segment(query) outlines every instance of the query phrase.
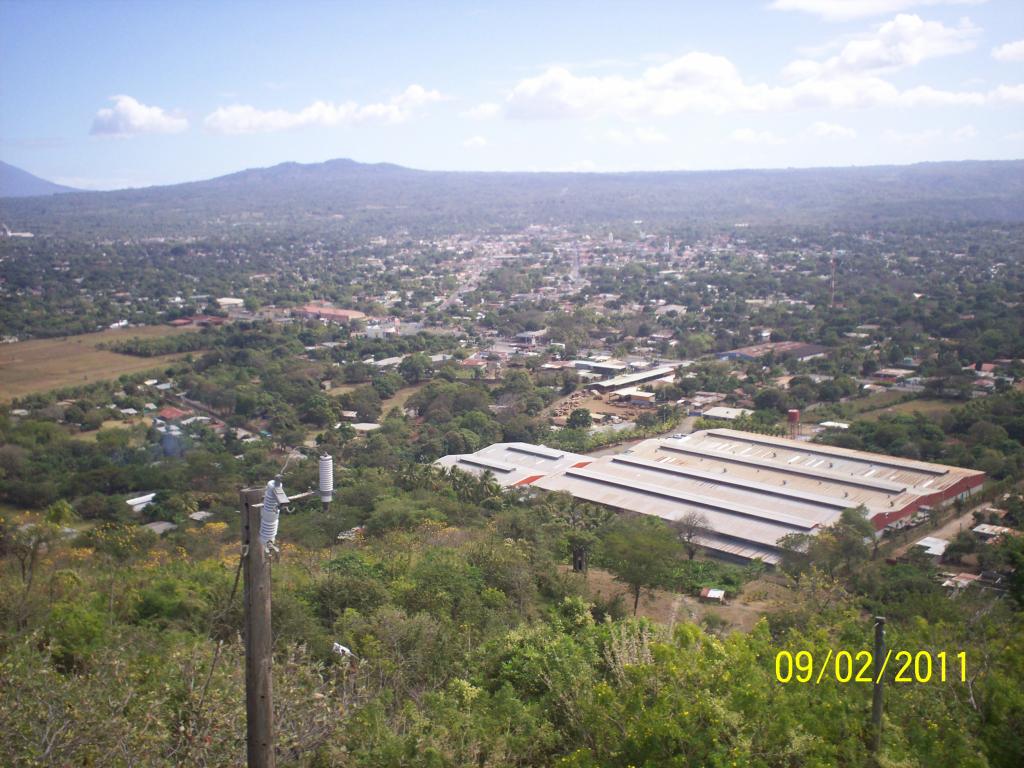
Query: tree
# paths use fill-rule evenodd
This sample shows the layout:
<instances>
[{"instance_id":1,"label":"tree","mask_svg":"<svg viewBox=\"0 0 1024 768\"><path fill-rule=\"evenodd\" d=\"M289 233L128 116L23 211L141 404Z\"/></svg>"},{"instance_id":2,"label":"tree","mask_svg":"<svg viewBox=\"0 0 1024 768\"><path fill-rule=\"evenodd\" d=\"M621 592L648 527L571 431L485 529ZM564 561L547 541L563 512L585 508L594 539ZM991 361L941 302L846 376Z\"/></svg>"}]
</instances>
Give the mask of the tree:
<instances>
[{"instance_id":1,"label":"tree","mask_svg":"<svg viewBox=\"0 0 1024 768\"><path fill-rule=\"evenodd\" d=\"M848 573L853 570L855 563L868 559L867 539L877 542L874 529L867 517L867 509L862 505L855 508L843 510L839 521L831 527L836 543L836 554L845 566Z\"/></svg>"},{"instance_id":2,"label":"tree","mask_svg":"<svg viewBox=\"0 0 1024 768\"><path fill-rule=\"evenodd\" d=\"M812 536L805 533L791 533L780 538L776 543L780 553L780 561L779 566L782 571L799 583L801 576L810 568L811 562L809 552Z\"/></svg>"},{"instance_id":3,"label":"tree","mask_svg":"<svg viewBox=\"0 0 1024 768\"><path fill-rule=\"evenodd\" d=\"M571 412L566 423L567 427L573 429L585 429L590 427L592 423L592 419L590 411L585 408L577 408Z\"/></svg>"},{"instance_id":4,"label":"tree","mask_svg":"<svg viewBox=\"0 0 1024 768\"><path fill-rule=\"evenodd\" d=\"M682 556L682 547L662 520L648 517L621 521L603 540L604 557L608 568L619 581L627 585L634 599L633 615L636 615L641 592L645 589L651 589L665 582L671 568Z\"/></svg>"},{"instance_id":5,"label":"tree","mask_svg":"<svg viewBox=\"0 0 1024 768\"><path fill-rule=\"evenodd\" d=\"M710 524L705 514L692 509L684 515L676 524L679 531L679 537L687 551L689 561L693 559L699 547L697 540L699 536L710 529Z\"/></svg>"},{"instance_id":6,"label":"tree","mask_svg":"<svg viewBox=\"0 0 1024 768\"><path fill-rule=\"evenodd\" d=\"M772 410L780 412L785 412L789 406L789 400L786 394L780 390L772 388L762 390L756 395L754 399L755 406L757 410Z\"/></svg>"},{"instance_id":7,"label":"tree","mask_svg":"<svg viewBox=\"0 0 1024 768\"><path fill-rule=\"evenodd\" d=\"M375 422L381 413L381 400L375 389L371 386L362 386L342 396L342 400L348 408L357 412L357 418L363 422Z\"/></svg>"},{"instance_id":8,"label":"tree","mask_svg":"<svg viewBox=\"0 0 1024 768\"><path fill-rule=\"evenodd\" d=\"M60 539L60 525L45 519L44 521L14 528L11 532L8 548L15 556L19 563L21 579L27 594L31 588L38 559L43 552L51 550Z\"/></svg>"},{"instance_id":9,"label":"tree","mask_svg":"<svg viewBox=\"0 0 1024 768\"><path fill-rule=\"evenodd\" d=\"M432 364L430 358L422 353L413 353L404 358L398 366L398 372L405 380L410 385L418 383L429 376L432 372Z\"/></svg>"},{"instance_id":10,"label":"tree","mask_svg":"<svg viewBox=\"0 0 1024 768\"><path fill-rule=\"evenodd\" d=\"M961 563L963 556L977 551L977 540L971 531L964 530L959 532L943 553L943 560L947 562L956 563Z\"/></svg>"},{"instance_id":11,"label":"tree","mask_svg":"<svg viewBox=\"0 0 1024 768\"><path fill-rule=\"evenodd\" d=\"M597 542L596 532L607 524L613 514L609 509L597 505L575 500L568 492L555 492L548 495L545 501L544 508L553 518L568 529L567 539L571 550L572 563L574 572L586 574L589 564L589 556Z\"/></svg>"}]
</instances>

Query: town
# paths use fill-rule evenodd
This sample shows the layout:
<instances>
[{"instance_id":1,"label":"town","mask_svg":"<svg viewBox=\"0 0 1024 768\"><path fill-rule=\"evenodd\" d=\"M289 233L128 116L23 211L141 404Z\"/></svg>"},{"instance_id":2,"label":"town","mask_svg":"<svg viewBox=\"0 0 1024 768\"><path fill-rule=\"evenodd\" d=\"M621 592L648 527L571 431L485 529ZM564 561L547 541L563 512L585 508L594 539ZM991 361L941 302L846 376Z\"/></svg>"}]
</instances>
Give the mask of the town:
<instances>
[{"instance_id":1,"label":"town","mask_svg":"<svg viewBox=\"0 0 1024 768\"><path fill-rule=\"evenodd\" d=\"M1016 768L1024 764L1024 136L1024 16L1011 0L749 0L739 3L192 3L0 3L0 766L408 768Z\"/></svg>"}]
</instances>

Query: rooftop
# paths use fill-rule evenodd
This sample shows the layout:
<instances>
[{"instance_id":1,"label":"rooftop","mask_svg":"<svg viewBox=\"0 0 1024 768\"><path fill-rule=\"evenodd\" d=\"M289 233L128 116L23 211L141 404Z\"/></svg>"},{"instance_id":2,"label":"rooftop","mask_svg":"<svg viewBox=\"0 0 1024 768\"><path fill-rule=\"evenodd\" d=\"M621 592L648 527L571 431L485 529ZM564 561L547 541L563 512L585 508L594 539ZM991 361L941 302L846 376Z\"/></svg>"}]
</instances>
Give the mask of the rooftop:
<instances>
[{"instance_id":1,"label":"rooftop","mask_svg":"<svg viewBox=\"0 0 1024 768\"><path fill-rule=\"evenodd\" d=\"M769 563L779 562L778 539L793 532L813 533L836 522L845 509L863 506L877 529L926 505L940 503L981 483L985 474L975 471L726 429L711 429L676 439L648 439L617 455L594 458L521 443L498 443L471 455L445 456L436 464L476 472L491 471L503 486L530 484L549 491L566 491L575 497L623 510L677 521L693 510L705 515L710 526L700 543L721 553L743 559L760 558Z\"/></svg>"}]
</instances>

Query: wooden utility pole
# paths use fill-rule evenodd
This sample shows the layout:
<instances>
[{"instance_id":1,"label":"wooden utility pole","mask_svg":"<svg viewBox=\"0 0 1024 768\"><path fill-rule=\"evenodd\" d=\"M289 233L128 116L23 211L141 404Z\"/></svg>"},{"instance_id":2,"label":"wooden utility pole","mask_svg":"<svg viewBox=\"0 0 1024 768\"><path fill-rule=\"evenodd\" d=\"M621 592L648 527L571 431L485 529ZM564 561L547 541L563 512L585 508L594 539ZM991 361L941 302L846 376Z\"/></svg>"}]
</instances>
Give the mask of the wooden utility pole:
<instances>
[{"instance_id":1,"label":"wooden utility pole","mask_svg":"<svg viewBox=\"0 0 1024 768\"><path fill-rule=\"evenodd\" d=\"M881 741L883 702L883 684L882 675L877 673L873 689L872 710L871 750L876 756L880 749ZM874 669L881 669L879 665L884 663L885 655L885 618L879 616L875 618L874 659Z\"/></svg>"},{"instance_id":2,"label":"wooden utility pole","mask_svg":"<svg viewBox=\"0 0 1024 768\"><path fill-rule=\"evenodd\" d=\"M275 768L271 662L271 583L269 558L259 540L260 518L263 494L263 489L243 489L240 493L242 526L241 536L244 558L244 632L246 664L247 765L251 768Z\"/></svg>"}]
</instances>

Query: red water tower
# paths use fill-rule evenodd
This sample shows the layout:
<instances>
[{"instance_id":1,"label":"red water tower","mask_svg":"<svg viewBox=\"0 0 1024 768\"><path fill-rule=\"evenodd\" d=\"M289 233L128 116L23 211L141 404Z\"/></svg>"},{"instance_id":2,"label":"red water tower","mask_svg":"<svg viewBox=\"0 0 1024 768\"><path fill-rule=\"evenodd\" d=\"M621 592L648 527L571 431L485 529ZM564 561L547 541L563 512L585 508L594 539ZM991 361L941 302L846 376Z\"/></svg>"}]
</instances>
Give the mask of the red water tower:
<instances>
[{"instance_id":1,"label":"red water tower","mask_svg":"<svg viewBox=\"0 0 1024 768\"><path fill-rule=\"evenodd\" d=\"M789 409L787 414L790 436L792 439L796 439L799 435L800 431L800 413L799 409Z\"/></svg>"}]
</instances>

